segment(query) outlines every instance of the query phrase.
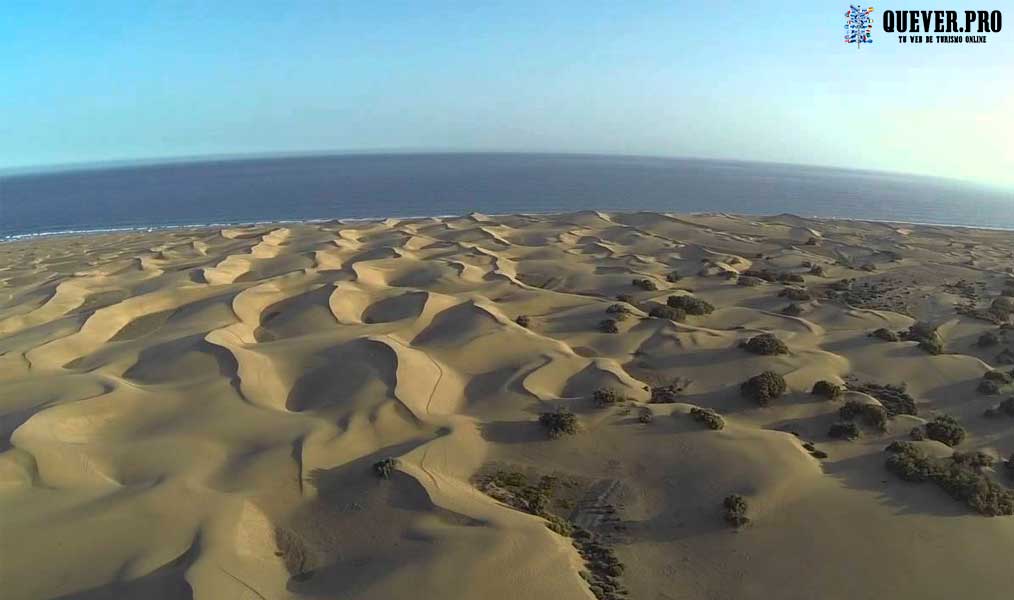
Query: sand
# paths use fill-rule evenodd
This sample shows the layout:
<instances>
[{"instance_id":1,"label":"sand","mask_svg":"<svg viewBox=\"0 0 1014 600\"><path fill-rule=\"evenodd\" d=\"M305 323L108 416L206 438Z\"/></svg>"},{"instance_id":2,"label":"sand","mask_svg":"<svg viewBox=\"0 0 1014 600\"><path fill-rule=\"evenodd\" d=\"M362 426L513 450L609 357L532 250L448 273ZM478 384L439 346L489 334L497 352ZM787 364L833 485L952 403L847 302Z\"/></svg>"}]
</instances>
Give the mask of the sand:
<instances>
[{"instance_id":1,"label":"sand","mask_svg":"<svg viewBox=\"0 0 1014 600\"><path fill-rule=\"evenodd\" d=\"M572 542L488 482L496 471L561 480L549 512L586 529L623 563L615 597L666 599L1008 598L1014 588L1014 516L984 517L931 483L908 483L886 471L884 447L942 413L956 417L968 433L956 449L997 458L981 475L1014 487L1002 460L1014 453L1014 417L984 418L983 412L1014 393L1014 385L989 395L976 391L983 376L1014 350L1014 332L979 314L1014 281L1014 233L801 218L585 212L561 215L400 219L104 234L19 241L0 244L0 580L5 600L52 598L239 599L591 599L595 569ZM832 401L809 392L816 381L906 385L918 413L891 416L884 432L862 424L856 441L827 435L845 401L879 402L858 390ZM932 355L912 341L890 342L868 335L877 328L904 331L919 320L936 325L944 353ZM764 407L741 395L740 383L764 370L783 375L788 391ZM687 293L714 305L713 312L676 321L647 317L653 307ZM578 432L552 439L537 420L561 407L577 416ZM786 343L788 354L752 355L739 344L767 331ZM747 500L749 525L733 528L723 518L722 500L732 493ZM724 418L724 429L711 431L688 415L693 407L712 408ZM628 294L615 334L601 331L608 306ZM676 381L671 403L651 403L651 390ZM592 398L596 389L611 389L622 401L601 407ZM391 478L378 477L372 465L395 457ZM949 457L952 448L925 440L929 453ZM781 294L806 288L812 299L793 301ZM633 286L632 279L648 279L656 291ZM997 334L996 344L978 344L987 331Z\"/></svg>"}]
</instances>

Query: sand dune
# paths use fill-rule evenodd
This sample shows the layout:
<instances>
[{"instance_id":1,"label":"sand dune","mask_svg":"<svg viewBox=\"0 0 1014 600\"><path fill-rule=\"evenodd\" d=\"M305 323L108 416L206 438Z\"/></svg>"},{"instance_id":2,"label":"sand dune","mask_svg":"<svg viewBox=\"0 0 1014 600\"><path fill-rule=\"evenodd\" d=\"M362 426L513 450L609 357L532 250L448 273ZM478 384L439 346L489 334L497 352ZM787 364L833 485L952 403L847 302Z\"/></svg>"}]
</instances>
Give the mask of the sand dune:
<instances>
[{"instance_id":1,"label":"sand dune","mask_svg":"<svg viewBox=\"0 0 1014 600\"><path fill-rule=\"evenodd\" d=\"M0 244L0 579L5 599L191 598L494 599L1008 598L1014 586L1014 516L989 517L934 484L905 482L886 468L885 446L922 432L913 450L944 465L975 450L994 461L964 471L976 480L1014 488L1014 416L983 416L1014 392L1004 375L1014 363L1014 313L1001 298L1014 295L1014 237L1010 233L771 216L585 212L561 215L396 219L48 238ZM783 377L786 391L765 404L743 396L741 383L766 370ZM941 414L954 417L966 434L952 449L925 426ZM576 431L553 439L539 422L540 414L574 414ZM724 520L723 498L742 495L750 524L735 529ZM776 354L750 351L768 333L785 344ZM821 379L842 387L834 400L810 392ZM858 439L830 435L837 422L854 423ZM840 415L845 406L882 415L878 426L862 415ZM918 323L933 325L929 338L903 334ZM395 458L389 478L377 477L376 463Z\"/></svg>"}]
</instances>

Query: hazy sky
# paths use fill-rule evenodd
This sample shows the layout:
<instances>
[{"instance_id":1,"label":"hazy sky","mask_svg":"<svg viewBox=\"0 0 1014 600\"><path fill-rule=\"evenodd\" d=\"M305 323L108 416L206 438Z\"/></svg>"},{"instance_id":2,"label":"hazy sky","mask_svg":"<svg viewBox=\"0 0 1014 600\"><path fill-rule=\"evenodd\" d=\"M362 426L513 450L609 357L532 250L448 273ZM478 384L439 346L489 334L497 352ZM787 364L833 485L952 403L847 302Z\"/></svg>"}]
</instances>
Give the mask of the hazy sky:
<instances>
[{"instance_id":1,"label":"hazy sky","mask_svg":"<svg viewBox=\"0 0 1014 600\"><path fill-rule=\"evenodd\" d=\"M17 2L0 2L0 167L217 154L335 150L430 149L567 151L734 158L907 171L1014 185L1014 7L1006 2L917 1L875 5L874 44L859 49L842 41L846 1L540 2L345 2L240 2ZM880 29L884 9L955 9L1004 7L1005 29L981 45L903 45Z\"/></svg>"}]
</instances>

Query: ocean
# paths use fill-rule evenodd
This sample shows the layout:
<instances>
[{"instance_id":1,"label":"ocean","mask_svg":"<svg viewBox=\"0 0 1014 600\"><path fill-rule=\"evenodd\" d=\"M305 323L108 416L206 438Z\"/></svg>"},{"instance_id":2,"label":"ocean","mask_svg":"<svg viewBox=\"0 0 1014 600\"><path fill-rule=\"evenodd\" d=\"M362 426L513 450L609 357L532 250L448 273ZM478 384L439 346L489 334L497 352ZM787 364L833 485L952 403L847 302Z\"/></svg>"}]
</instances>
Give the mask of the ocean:
<instances>
[{"instance_id":1,"label":"ocean","mask_svg":"<svg viewBox=\"0 0 1014 600\"><path fill-rule=\"evenodd\" d=\"M459 215L476 211L489 214L567 212L590 209L613 211L726 212L749 214L778 214L1014 229L1014 191L942 179L889 173L754 162L617 156L486 153L369 154L231 159L87 168L0 176L0 239L55 233L139 228L324 219Z\"/></svg>"}]
</instances>

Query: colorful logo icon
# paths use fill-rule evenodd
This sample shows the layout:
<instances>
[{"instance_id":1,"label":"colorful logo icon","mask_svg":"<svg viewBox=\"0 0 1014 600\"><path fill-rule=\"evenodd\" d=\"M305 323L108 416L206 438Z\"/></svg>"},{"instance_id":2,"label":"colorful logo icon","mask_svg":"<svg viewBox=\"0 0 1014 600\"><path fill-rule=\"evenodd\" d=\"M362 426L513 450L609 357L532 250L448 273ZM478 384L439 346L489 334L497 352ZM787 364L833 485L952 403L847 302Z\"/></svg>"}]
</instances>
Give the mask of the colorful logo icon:
<instances>
[{"instance_id":1,"label":"colorful logo icon","mask_svg":"<svg viewBox=\"0 0 1014 600\"><path fill-rule=\"evenodd\" d=\"M874 10L873 6L864 9L854 5L850 5L850 9L845 13L846 19L844 41L847 43L855 43L859 49L863 43L872 43L872 27L873 21L871 14Z\"/></svg>"}]
</instances>

